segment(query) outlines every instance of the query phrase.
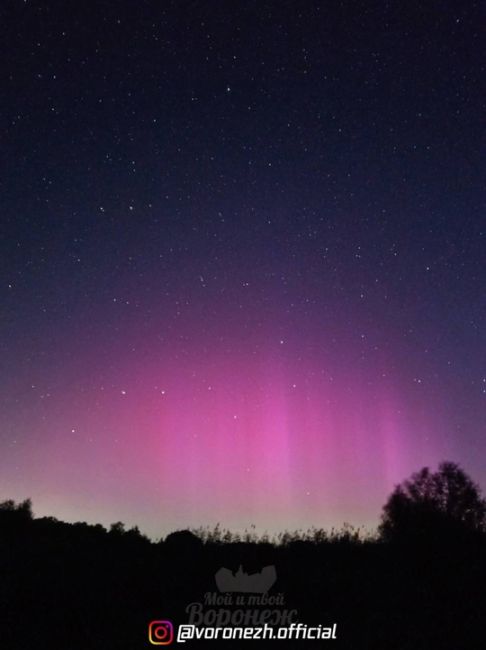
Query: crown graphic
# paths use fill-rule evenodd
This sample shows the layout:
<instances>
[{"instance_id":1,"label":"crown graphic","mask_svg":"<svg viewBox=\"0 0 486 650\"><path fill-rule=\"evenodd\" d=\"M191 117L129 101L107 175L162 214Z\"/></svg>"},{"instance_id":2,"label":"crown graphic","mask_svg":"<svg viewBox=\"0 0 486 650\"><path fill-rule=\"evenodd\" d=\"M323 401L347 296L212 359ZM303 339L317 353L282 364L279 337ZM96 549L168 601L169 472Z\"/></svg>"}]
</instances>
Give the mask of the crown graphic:
<instances>
[{"instance_id":1,"label":"crown graphic","mask_svg":"<svg viewBox=\"0 0 486 650\"><path fill-rule=\"evenodd\" d=\"M250 574L244 572L240 564L238 571L234 574L228 569L223 567L218 570L215 575L216 584L220 592L241 592L266 593L275 582L277 577L275 566L271 565L262 568L261 572Z\"/></svg>"}]
</instances>

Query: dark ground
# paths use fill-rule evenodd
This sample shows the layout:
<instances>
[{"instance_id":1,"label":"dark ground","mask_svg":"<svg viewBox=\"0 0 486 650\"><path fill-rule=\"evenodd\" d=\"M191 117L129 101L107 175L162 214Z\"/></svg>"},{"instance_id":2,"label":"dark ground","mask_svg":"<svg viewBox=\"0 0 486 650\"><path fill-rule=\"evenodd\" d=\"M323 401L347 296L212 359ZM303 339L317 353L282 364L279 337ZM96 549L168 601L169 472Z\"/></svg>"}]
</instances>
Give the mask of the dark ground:
<instances>
[{"instance_id":1,"label":"dark ground","mask_svg":"<svg viewBox=\"0 0 486 650\"><path fill-rule=\"evenodd\" d=\"M150 647L147 631L150 620L169 619L175 624L188 623L187 605L203 601L206 592L217 592L213 574L223 566L235 571L241 563L247 573L259 572L263 566L275 565L278 577L268 595L283 594L284 604L269 609L286 610L297 609L299 622L327 625L337 623L338 639L314 641L237 641L221 640L188 642L185 647L210 644L214 647L268 647L317 648L326 647L379 650L479 650L484 647L486 600L486 579L485 542L477 538L418 545L355 541L352 536L336 537L317 543L295 540L280 546L264 543L202 541L187 533L170 535L164 543L151 543L136 532L106 531L100 526L72 525L51 520L16 517L4 512L0 519L0 650L50 649L77 650L136 650Z\"/></svg>"}]
</instances>

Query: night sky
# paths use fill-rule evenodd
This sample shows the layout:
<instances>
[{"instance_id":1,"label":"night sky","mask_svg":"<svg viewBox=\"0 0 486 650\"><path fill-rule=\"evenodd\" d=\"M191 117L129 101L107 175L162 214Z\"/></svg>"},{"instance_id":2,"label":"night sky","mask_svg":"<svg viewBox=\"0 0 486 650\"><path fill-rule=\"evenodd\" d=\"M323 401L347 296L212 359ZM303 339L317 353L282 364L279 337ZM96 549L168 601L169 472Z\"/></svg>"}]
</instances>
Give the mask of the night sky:
<instances>
[{"instance_id":1,"label":"night sky","mask_svg":"<svg viewBox=\"0 0 486 650\"><path fill-rule=\"evenodd\" d=\"M414 471L446 459L458 462L485 489L486 485L486 222L484 215L484 12L476 2L155 1L111 2L7 0L1 4L0 185L0 500L33 498L35 514L107 524L119 519L155 537L180 527L217 523L239 530L254 523L259 531L351 523L373 528L393 486Z\"/></svg>"}]
</instances>

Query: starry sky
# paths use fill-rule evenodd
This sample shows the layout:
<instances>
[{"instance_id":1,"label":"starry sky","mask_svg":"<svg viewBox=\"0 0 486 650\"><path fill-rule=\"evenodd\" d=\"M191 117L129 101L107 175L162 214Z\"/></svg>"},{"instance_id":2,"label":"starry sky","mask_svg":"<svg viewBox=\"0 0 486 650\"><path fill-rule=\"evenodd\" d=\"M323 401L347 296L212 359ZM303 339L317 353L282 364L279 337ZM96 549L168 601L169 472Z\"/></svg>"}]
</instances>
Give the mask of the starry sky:
<instances>
[{"instance_id":1,"label":"starry sky","mask_svg":"<svg viewBox=\"0 0 486 650\"><path fill-rule=\"evenodd\" d=\"M220 523L237 531L254 523L259 531L351 523L373 528L392 486L420 468L446 459L458 462L486 489L486 221L484 217L484 48L480 39L485 10L476 2L298 1L65 1L8 0L1 3L0 196L0 499L32 497L36 514L107 524L121 520L155 537L180 527Z\"/></svg>"}]
</instances>

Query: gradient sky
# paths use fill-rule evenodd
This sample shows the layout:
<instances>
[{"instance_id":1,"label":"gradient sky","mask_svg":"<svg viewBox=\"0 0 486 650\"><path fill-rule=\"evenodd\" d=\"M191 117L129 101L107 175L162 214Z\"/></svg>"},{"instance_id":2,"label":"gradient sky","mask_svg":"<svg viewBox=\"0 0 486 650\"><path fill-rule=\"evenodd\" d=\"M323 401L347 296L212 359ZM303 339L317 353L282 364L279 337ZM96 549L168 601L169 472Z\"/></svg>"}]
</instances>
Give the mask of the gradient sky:
<instances>
[{"instance_id":1,"label":"gradient sky","mask_svg":"<svg viewBox=\"0 0 486 650\"><path fill-rule=\"evenodd\" d=\"M484 215L484 51L479 30L485 14L475 2L192 2L29 2L2 2L0 194L0 499L32 497L36 514L108 524L119 519L156 537L180 527L219 523L237 530L255 523L259 531L353 523L373 527L392 486L423 466L456 460L486 489L486 221Z\"/></svg>"}]
</instances>

